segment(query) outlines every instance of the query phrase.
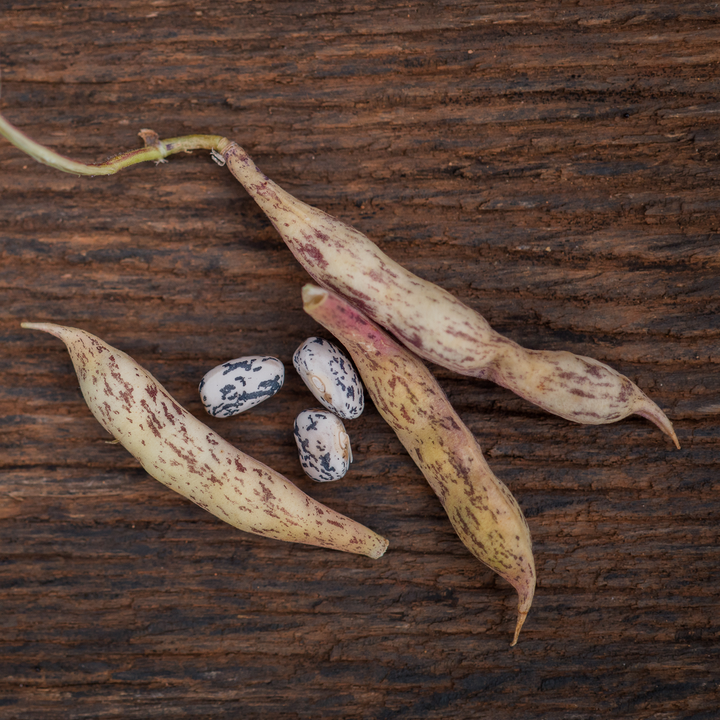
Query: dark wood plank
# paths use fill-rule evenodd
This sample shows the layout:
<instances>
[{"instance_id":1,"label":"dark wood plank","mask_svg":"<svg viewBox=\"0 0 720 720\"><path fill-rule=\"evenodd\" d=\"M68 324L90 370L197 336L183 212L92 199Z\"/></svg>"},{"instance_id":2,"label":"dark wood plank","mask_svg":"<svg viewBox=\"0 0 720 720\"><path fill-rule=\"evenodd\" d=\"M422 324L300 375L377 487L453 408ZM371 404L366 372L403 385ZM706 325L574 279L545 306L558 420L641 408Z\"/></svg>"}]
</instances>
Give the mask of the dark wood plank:
<instances>
[{"instance_id":1,"label":"dark wood plank","mask_svg":"<svg viewBox=\"0 0 720 720\"><path fill-rule=\"evenodd\" d=\"M273 353L290 369L293 350L318 328L301 310L300 289L307 277L244 190L204 153L132 168L110 178L74 178L37 165L3 140L0 155L0 719L48 718L494 718L575 720L604 717L710 720L720 704L718 435L720 338L719 9L712 3L422 2L418 3L224 2L33 3L23 0L0 7L1 110L12 123L63 153L92 162L138 145L137 130L149 126L165 137L195 132L222 133L244 145L267 174L298 197L352 223L408 268L452 291L504 333L528 347L569 350L611 363L648 391L675 422L681 451L641 418L601 427L576 426L544 413L496 386L432 369L527 514L533 536L539 581L535 604L516 648L509 649L516 600L510 587L472 559L455 536L435 497L373 407L349 426L356 462L344 481L318 486L300 474L291 431L294 416L312 401L294 372L279 395L239 419L207 421L223 436L288 476L313 496L388 536L392 547L380 561L251 537L224 525L149 478L123 449L109 444L81 398L68 356L57 340L19 329L21 320L51 320L85 328L127 351L154 373L189 410L203 416L196 384L208 368L239 354Z\"/></svg>"}]
</instances>

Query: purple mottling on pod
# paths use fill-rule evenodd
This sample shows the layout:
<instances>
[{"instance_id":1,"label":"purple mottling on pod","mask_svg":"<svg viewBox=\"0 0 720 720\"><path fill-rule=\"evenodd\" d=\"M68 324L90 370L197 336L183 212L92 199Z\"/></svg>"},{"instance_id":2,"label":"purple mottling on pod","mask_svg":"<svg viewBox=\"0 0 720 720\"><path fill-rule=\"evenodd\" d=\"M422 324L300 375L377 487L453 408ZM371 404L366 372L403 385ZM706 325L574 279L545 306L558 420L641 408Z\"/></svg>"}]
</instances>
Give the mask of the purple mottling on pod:
<instances>
[{"instance_id":1,"label":"purple mottling on pod","mask_svg":"<svg viewBox=\"0 0 720 720\"><path fill-rule=\"evenodd\" d=\"M71 356L86 403L99 423L134 456L151 476L231 525L247 532L275 539L312 545L379 558L385 551L389 542L371 530L312 499L282 475L235 448L179 405L155 378L125 353L84 331L48 323L23 323L23 327L48 332L64 342Z\"/></svg>"},{"instance_id":2,"label":"purple mottling on pod","mask_svg":"<svg viewBox=\"0 0 720 720\"><path fill-rule=\"evenodd\" d=\"M439 498L458 536L474 556L508 581L519 592L518 616L513 643L517 643L518 635L533 601L536 578L530 533L521 509L509 490L490 469L475 438L456 413L442 389L424 363L337 294L309 284L303 288L304 310L338 339L350 354L361 376L369 395L379 412L392 428Z\"/></svg>"},{"instance_id":3,"label":"purple mottling on pod","mask_svg":"<svg viewBox=\"0 0 720 720\"><path fill-rule=\"evenodd\" d=\"M302 202L284 190L262 173L243 148L231 141L222 151L222 157L231 172L264 211L296 258L317 283L344 296L418 355L427 360L461 374L494 381L549 412L578 423L599 424L614 422L633 414L641 415L652 421L679 446L678 439L669 420L656 404L626 377L599 361L567 352L528 350L493 330L483 317L442 288L413 274L388 256L365 235L335 218Z\"/></svg>"},{"instance_id":4,"label":"purple mottling on pod","mask_svg":"<svg viewBox=\"0 0 720 720\"><path fill-rule=\"evenodd\" d=\"M142 131L147 147L118 155L100 164L84 164L64 157L30 139L0 116L0 133L39 162L69 173L85 175L111 174L139 162L163 160L170 155L201 148L208 149L219 164L225 165L264 211L298 261L318 284L340 293L421 357L458 373L493 381L549 412L578 423L591 424L612 423L635 413L652 421L680 447L671 423L659 407L626 377L598 360L564 351L528 350L493 330L485 319L445 290L416 276L384 253L363 234L335 218L296 199L263 174L244 149L229 139L212 135L192 135L161 141L153 131Z\"/></svg>"}]
</instances>

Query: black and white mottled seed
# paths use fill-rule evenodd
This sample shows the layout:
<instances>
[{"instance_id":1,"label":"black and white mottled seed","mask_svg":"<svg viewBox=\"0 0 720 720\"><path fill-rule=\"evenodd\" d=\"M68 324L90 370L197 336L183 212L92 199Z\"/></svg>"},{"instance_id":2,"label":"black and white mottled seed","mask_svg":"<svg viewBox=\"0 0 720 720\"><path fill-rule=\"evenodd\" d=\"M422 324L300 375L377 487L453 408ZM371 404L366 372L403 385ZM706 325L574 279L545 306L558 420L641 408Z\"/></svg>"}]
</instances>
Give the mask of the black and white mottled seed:
<instances>
[{"instance_id":1,"label":"black and white mottled seed","mask_svg":"<svg viewBox=\"0 0 720 720\"><path fill-rule=\"evenodd\" d=\"M231 360L210 370L203 378L199 386L199 390L204 407L211 416L222 418L234 416L255 406L274 395L282 387L284 380L284 366L277 358L265 356L249 356Z\"/></svg>"},{"instance_id":2,"label":"black and white mottled seed","mask_svg":"<svg viewBox=\"0 0 720 720\"><path fill-rule=\"evenodd\" d=\"M352 453L349 437L340 418L330 412L320 409L302 411L295 420L294 433L302 468L309 477L319 482L326 482L340 479L346 474L352 461Z\"/></svg>"},{"instance_id":3,"label":"black and white mottled seed","mask_svg":"<svg viewBox=\"0 0 720 720\"><path fill-rule=\"evenodd\" d=\"M361 381L351 361L344 352L331 342L319 337L310 337L298 347L293 357L293 364L298 373L317 400L325 407L344 419L354 419L360 416L364 409L364 394Z\"/></svg>"}]
</instances>

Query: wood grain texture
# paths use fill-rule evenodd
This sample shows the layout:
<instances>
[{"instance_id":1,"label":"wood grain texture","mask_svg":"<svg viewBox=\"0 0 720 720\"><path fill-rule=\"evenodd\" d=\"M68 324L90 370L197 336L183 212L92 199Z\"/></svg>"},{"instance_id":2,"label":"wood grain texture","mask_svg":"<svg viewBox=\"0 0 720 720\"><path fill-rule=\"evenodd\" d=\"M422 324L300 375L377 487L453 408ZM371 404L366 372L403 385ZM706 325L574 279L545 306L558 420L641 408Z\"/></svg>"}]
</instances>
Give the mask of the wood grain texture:
<instances>
[{"instance_id":1,"label":"wood grain texture","mask_svg":"<svg viewBox=\"0 0 720 720\"><path fill-rule=\"evenodd\" d=\"M526 513L534 541L539 589L517 648L509 649L516 605L513 590L474 560L455 536L434 495L373 406L348 426L356 463L343 481L319 486L301 475L292 437L293 418L313 401L291 368L292 351L319 328L301 311L300 288L307 277L244 190L203 152L130 169L110 178L78 178L40 167L3 140L0 151L0 718L309 718L581 720L608 718L711 720L720 704L719 546L720 280L720 11L714 2L560 2L294 2L16 2L0 2L1 111L28 134L75 158L96 161L138 145L137 131L148 126L165 138L193 132L220 133L241 143L270 177L301 199L358 227L407 268L455 293L505 334L527 347L570 350L610 363L648 392L676 424L681 450L640 417L603 427L578 426L545 414L499 387L433 368L451 400ZM272 400L233 420L207 420L222 436L291 478L314 497L390 538L390 551L378 561L242 535L151 480L123 449L109 444L80 396L69 359L59 341L18 327L22 320L78 325L141 361L191 412L203 416L196 385L208 368L242 354L271 353L288 368L286 386Z\"/></svg>"}]
</instances>

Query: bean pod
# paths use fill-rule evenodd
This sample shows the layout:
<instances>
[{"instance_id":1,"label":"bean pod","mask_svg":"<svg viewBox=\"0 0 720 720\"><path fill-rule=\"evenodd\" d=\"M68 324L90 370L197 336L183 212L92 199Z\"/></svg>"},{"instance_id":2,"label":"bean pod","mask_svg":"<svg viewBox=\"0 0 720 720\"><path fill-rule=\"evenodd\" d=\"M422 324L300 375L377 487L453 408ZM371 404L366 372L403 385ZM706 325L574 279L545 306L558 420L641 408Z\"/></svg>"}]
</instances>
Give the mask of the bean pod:
<instances>
[{"instance_id":1,"label":"bean pod","mask_svg":"<svg viewBox=\"0 0 720 720\"><path fill-rule=\"evenodd\" d=\"M549 412L578 423L599 424L614 422L635 413L651 420L679 446L677 437L669 420L659 407L629 379L600 361L565 351L542 351L526 349L495 331L484 317L439 286L415 275L387 255L365 235L334 217L297 199L263 174L243 148L231 141L220 153L229 169L264 211L298 261L318 284L343 296L422 358L458 373L493 381Z\"/></svg>"},{"instance_id":2,"label":"bean pod","mask_svg":"<svg viewBox=\"0 0 720 720\"><path fill-rule=\"evenodd\" d=\"M635 413L652 421L680 447L676 433L664 412L628 378L598 360L564 351L528 350L493 330L485 318L440 287L417 276L388 256L365 235L326 213L298 200L263 174L243 148L222 136L193 135L162 141L151 131L143 131L146 148L118 155L100 164L87 164L68 159L30 139L0 116L0 133L36 160L66 172L87 175L111 174L138 162L163 159L172 154L205 147L219 164L225 165L264 211L298 261L317 283L346 297L420 357L456 372L496 382L549 412L578 423L595 424L612 423Z\"/></svg>"},{"instance_id":3,"label":"bean pod","mask_svg":"<svg viewBox=\"0 0 720 720\"><path fill-rule=\"evenodd\" d=\"M522 512L511 492L489 467L475 438L456 413L436 379L420 359L401 346L363 314L336 294L312 285L303 287L304 310L340 340L353 358L375 407L394 431L439 498L458 536L474 556L512 584L518 594L518 615L513 642L515 644L533 600L536 578L530 533Z\"/></svg>"},{"instance_id":4,"label":"bean pod","mask_svg":"<svg viewBox=\"0 0 720 720\"><path fill-rule=\"evenodd\" d=\"M185 410L156 379L129 356L85 331L47 323L23 323L23 327L48 332L64 342L71 356L85 400L97 421L136 458L151 476L231 525L247 532L275 539L315 545L377 558L385 552L388 542L367 528L312 499L282 475L237 449Z\"/></svg>"},{"instance_id":5,"label":"bean pod","mask_svg":"<svg viewBox=\"0 0 720 720\"><path fill-rule=\"evenodd\" d=\"M549 412L578 423L595 424L612 423L635 413L652 421L680 447L673 425L662 410L628 378L598 360L564 351L526 349L492 329L484 317L435 284L418 277L383 252L375 243L358 231L326 213L300 201L264 175L242 147L222 136L193 135L162 141L152 131L142 131L148 147L119 155L103 163L87 164L68 159L30 139L0 116L0 133L36 160L63 171L84 175L112 174L138 162L163 159L172 154L205 147L219 164L225 165L264 211L298 261L316 282L343 295L422 358L456 372L496 382Z\"/></svg>"}]
</instances>

